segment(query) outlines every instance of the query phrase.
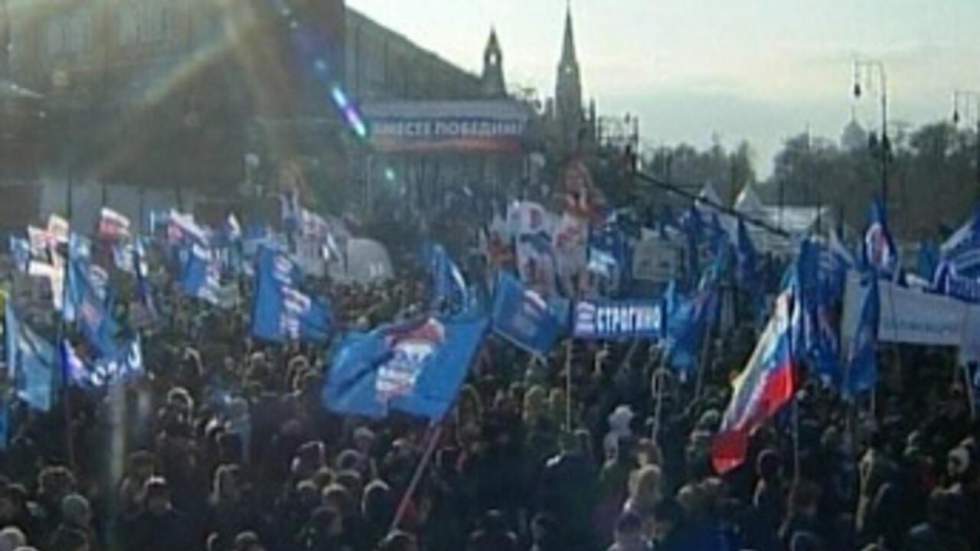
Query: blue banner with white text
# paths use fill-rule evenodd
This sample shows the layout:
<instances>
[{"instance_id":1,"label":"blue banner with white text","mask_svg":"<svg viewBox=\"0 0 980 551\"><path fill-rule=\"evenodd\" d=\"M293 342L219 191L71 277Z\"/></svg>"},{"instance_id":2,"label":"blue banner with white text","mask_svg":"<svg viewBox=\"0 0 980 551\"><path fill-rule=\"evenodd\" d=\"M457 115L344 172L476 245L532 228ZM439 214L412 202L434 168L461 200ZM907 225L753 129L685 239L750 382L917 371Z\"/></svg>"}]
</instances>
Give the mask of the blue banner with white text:
<instances>
[{"instance_id":1,"label":"blue banner with white text","mask_svg":"<svg viewBox=\"0 0 980 551\"><path fill-rule=\"evenodd\" d=\"M635 338L656 339L662 337L663 327L663 310L661 300L622 300L620 301L580 301L575 304L573 334L576 338L591 339L630 339Z\"/></svg>"}]
</instances>

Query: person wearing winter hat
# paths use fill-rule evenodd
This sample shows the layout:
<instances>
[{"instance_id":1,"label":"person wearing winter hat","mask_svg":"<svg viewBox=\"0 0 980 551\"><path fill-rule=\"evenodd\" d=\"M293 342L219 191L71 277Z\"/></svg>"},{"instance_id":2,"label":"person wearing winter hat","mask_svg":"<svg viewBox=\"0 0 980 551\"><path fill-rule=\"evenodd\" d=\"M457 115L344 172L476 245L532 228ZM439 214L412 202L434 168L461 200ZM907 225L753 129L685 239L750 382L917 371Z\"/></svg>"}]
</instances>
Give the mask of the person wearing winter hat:
<instances>
[{"instance_id":1,"label":"person wearing winter hat","mask_svg":"<svg viewBox=\"0 0 980 551\"><path fill-rule=\"evenodd\" d=\"M374 432L369 428L365 426L361 426L354 430L353 435L353 440L355 448L362 453L366 455L369 455L376 440Z\"/></svg>"},{"instance_id":2,"label":"person wearing winter hat","mask_svg":"<svg viewBox=\"0 0 980 551\"><path fill-rule=\"evenodd\" d=\"M12 551L15 549L26 545L27 539L24 533L20 529L15 526L9 526L0 531L0 551Z\"/></svg>"},{"instance_id":3,"label":"person wearing winter hat","mask_svg":"<svg viewBox=\"0 0 980 551\"><path fill-rule=\"evenodd\" d=\"M947 460L946 471L948 483L948 490L956 492L960 492L971 464L971 457L968 449L964 447L958 447L951 450L947 455Z\"/></svg>"},{"instance_id":4,"label":"person wearing winter hat","mask_svg":"<svg viewBox=\"0 0 980 551\"><path fill-rule=\"evenodd\" d=\"M608 417L610 430L605 436L603 442L603 447L605 454L605 458L611 458L616 456L615 449L623 439L628 439L632 437L632 431L630 424L635 416L629 405L619 405Z\"/></svg>"},{"instance_id":5,"label":"person wearing winter hat","mask_svg":"<svg viewBox=\"0 0 980 551\"><path fill-rule=\"evenodd\" d=\"M183 513L175 509L171 500L171 492L167 481L160 477L152 477L145 483L145 508L129 522L128 536L126 539L127 549L133 551L168 551L189 548L190 528L192 524Z\"/></svg>"},{"instance_id":6,"label":"person wearing winter hat","mask_svg":"<svg viewBox=\"0 0 980 551\"><path fill-rule=\"evenodd\" d=\"M608 551L649 551L652 549L651 544L644 532L644 522L640 516L631 512L624 512L620 516L615 525L614 542Z\"/></svg>"},{"instance_id":7,"label":"person wearing winter hat","mask_svg":"<svg viewBox=\"0 0 980 551\"><path fill-rule=\"evenodd\" d=\"M87 499L76 493L72 493L65 496L61 502L61 522L48 541L50 549L69 549L73 551L82 544L76 534L82 534L85 543L89 546L93 545L95 540L91 525L92 517L92 511Z\"/></svg>"},{"instance_id":8,"label":"person wearing winter hat","mask_svg":"<svg viewBox=\"0 0 980 551\"><path fill-rule=\"evenodd\" d=\"M957 508L958 504L956 495L945 490L937 489L930 495L927 512L927 520L911 529L906 536L905 549L909 551L932 551L942 549L948 551L965 551L969 550L969 545L959 532L958 520L960 516Z\"/></svg>"}]
</instances>

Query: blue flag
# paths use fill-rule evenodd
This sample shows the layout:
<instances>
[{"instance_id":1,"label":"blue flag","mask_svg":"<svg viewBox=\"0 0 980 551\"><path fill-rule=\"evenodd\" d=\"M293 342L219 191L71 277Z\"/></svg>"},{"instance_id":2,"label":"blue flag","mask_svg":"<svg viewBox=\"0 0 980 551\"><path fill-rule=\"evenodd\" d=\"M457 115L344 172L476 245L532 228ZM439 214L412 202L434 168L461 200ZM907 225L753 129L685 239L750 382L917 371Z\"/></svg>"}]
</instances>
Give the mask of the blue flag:
<instances>
[{"instance_id":1,"label":"blue flag","mask_svg":"<svg viewBox=\"0 0 980 551\"><path fill-rule=\"evenodd\" d=\"M880 310L878 283L876 277L867 277L868 290L863 303L858 326L849 350L847 361L848 366L847 381L845 391L848 395L853 396L873 388L877 381L877 364L876 349Z\"/></svg>"},{"instance_id":2,"label":"blue flag","mask_svg":"<svg viewBox=\"0 0 980 551\"><path fill-rule=\"evenodd\" d=\"M34 409L45 412L50 411L53 401L53 395L56 383L55 379L58 373L58 356L55 347L38 335L27 325L20 322L9 299L6 304L6 362L17 396Z\"/></svg>"},{"instance_id":3,"label":"blue flag","mask_svg":"<svg viewBox=\"0 0 980 551\"><path fill-rule=\"evenodd\" d=\"M144 371L141 344L139 338L133 338L123 344L116 355L109 357L100 357L88 362L81 358L68 340L62 341L60 348L62 365L67 379L73 384L86 388L97 388L123 381L132 376L140 374Z\"/></svg>"},{"instance_id":4,"label":"blue flag","mask_svg":"<svg viewBox=\"0 0 980 551\"><path fill-rule=\"evenodd\" d=\"M758 289L759 285L757 269L758 261L758 254L744 221L740 218L738 221L737 234L737 245L736 249L737 261L737 276L739 283L745 288L750 289Z\"/></svg>"},{"instance_id":5,"label":"blue flag","mask_svg":"<svg viewBox=\"0 0 980 551\"><path fill-rule=\"evenodd\" d=\"M687 239L687 248L686 252L687 262L687 281L692 285L696 284L701 278L700 255L700 248L702 236L704 229L704 224L699 210L692 205L682 221L682 227Z\"/></svg>"},{"instance_id":6,"label":"blue flag","mask_svg":"<svg viewBox=\"0 0 980 551\"><path fill-rule=\"evenodd\" d=\"M137 289L140 302L152 318L156 317L158 313L155 303L151 286L146 273L148 266L145 259L146 258L144 246L142 240L138 238L132 248L133 262L137 284Z\"/></svg>"},{"instance_id":7,"label":"blue flag","mask_svg":"<svg viewBox=\"0 0 980 551\"><path fill-rule=\"evenodd\" d=\"M716 236L711 242L713 256L711 260L711 264L703 272L700 276L698 287L702 289L709 287L716 287L724 282L729 271L732 261L732 248L729 239Z\"/></svg>"},{"instance_id":8,"label":"blue flag","mask_svg":"<svg viewBox=\"0 0 980 551\"><path fill-rule=\"evenodd\" d=\"M869 224L865 234L863 245L863 258L865 265L888 277L892 277L899 268L898 251L888 229L887 216L884 206L880 200L875 200L872 205L869 220Z\"/></svg>"},{"instance_id":9,"label":"blue flag","mask_svg":"<svg viewBox=\"0 0 980 551\"><path fill-rule=\"evenodd\" d=\"M709 240L713 250L717 250L719 247L721 242L729 243L731 241L731 237L722 225L717 212L712 212L711 221L708 227Z\"/></svg>"},{"instance_id":10,"label":"blue flag","mask_svg":"<svg viewBox=\"0 0 980 551\"><path fill-rule=\"evenodd\" d=\"M9 434L9 409L5 399L0 396L0 451L4 451L8 448Z\"/></svg>"},{"instance_id":11,"label":"blue flag","mask_svg":"<svg viewBox=\"0 0 980 551\"><path fill-rule=\"evenodd\" d=\"M664 300L666 352L668 356L668 364L684 381L697 367L700 350L712 319L712 314L717 308L718 299L716 289L710 286L698 291L690 298L680 295L676 288L676 284L672 282L667 289Z\"/></svg>"},{"instance_id":12,"label":"blue flag","mask_svg":"<svg viewBox=\"0 0 980 551\"><path fill-rule=\"evenodd\" d=\"M937 293L947 295L966 302L973 303L980 303L980 280L966 277L960 275L953 264L944 260L938 265L932 285L932 290Z\"/></svg>"},{"instance_id":13,"label":"blue flag","mask_svg":"<svg viewBox=\"0 0 980 551\"><path fill-rule=\"evenodd\" d=\"M969 222L961 228L942 245L942 259L953 268L958 276L976 279L980 279L980 208L978 208Z\"/></svg>"},{"instance_id":14,"label":"blue flag","mask_svg":"<svg viewBox=\"0 0 980 551\"><path fill-rule=\"evenodd\" d=\"M105 291L100 292L99 285L96 281L95 271L85 261L69 258L67 266L68 275L64 313L65 321L75 322L89 343L103 356L113 356L119 351L116 339L120 332L120 327L110 314L106 306Z\"/></svg>"},{"instance_id":15,"label":"blue flag","mask_svg":"<svg viewBox=\"0 0 980 551\"><path fill-rule=\"evenodd\" d=\"M827 248L818 241L808 238L802 241L789 284L794 287L793 332L797 360L806 360L812 371L826 382L836 385L841 384L841 371L839 357L838 323L834 315L840 295L834 295L839 284L835 266L829 266L827 259L833 259Z\"/></svg>"},{"instance_id":16,"label":"blue flag","mask_svg":"<svg viewBox=\"0 0 980 551\"><path fill-rule=\"evenodd\" d=\"M229 308L233 307L237 298L237 288L233 285L223 286L221 280L221 268L220 261L213 249L194 244L186 249L180 284L182 291L186 294L222 308Z\"/></svg>"},{"instance_id":17,"label":"blue flag","mask_svg":"<svg viewBox=\"0 0 980 551\"><path fill-rule=\"evenodd\" d=\"M518 280L509 274L500 272L495 289L492 316L492 325L495 332L517 346L533 354L546 355L550 350L563 331L567 322L567 311L564 318L536 292L527 288Z\"/></svg>"},{"instance_id":18,"label":"blue flag","mask_svg":"<svg viewBox=\"0 0 980 551\"><path fill-rule=\"evenodd\" d=\"M369 333L349 334L340 345L332 363L323 392L323 402L327 408L338 413L381 418L394 410L436 421L441 420L453 404L483 339L488 323L484 317L451 319L429 318L423 321L400 325L383 327Z\"/></svg>"},{"instance_id":19,"label":"blue flag","mask_svg":"<svg viewBox=\"0 0 980 551\"><path fill-rule=\"evenodd\" d=\"M980 240L980 204L974 208L973 213L968 221L949 236L942 244L940 248L943 255L948 257L966 249L975 248ZM945 230L944 234L949 233L947 226L941 225L941 231Z\"/></svg>"},{"instance_id":20,"label":"blue flag","mask_svg":"<svg viewBox=\"0 0 980 551\"><path fill-rule=\"evenodd\" d=\"M92 245L91 240L84 236L72 232L69 237L69 257L78 260L88 261L91 259L92 249Z\"/></svg>"},{"instance_id":21,"label":"blue flag","mask_svg":"<svg viewBox=\"0 0 980 551\"><path fill-rule=\"evenodd\" d=\"M255 294L252 315L252 335L263 340L278 342L297 340L322 343L328 338L332 323L331 313L326 303L320 299L311 297L298 288L298 269L293 261L284 254L264 247L259 256L257 272L257 289Z\"/></svg>"},{"instance_id":22,"label":"blue flag","mask_svg":"<svg viewBox=\"0 0 980 551\"><path fill-rule=\"evenodd\" d=\"M429 269L432 280L432 301L435 308L463 309L469 305L469 294L465 280L461 271L441 244L434 244L426 248L429 261Z\"/></svg>"},{"instance_id":23,"label":"blue flag","mask_svg":"<svg viewBox=\"0 0 980 551\"><path fill-rule=\"evenodd\" d=\"M610 220L598 227L590 229L589 235L588 258L588 270L607 279L612 280L614 284L625 285L630 277L631 253L626 233L620 220L625 220L625 217L620 216Z\"/></svg>"}]
</instances>

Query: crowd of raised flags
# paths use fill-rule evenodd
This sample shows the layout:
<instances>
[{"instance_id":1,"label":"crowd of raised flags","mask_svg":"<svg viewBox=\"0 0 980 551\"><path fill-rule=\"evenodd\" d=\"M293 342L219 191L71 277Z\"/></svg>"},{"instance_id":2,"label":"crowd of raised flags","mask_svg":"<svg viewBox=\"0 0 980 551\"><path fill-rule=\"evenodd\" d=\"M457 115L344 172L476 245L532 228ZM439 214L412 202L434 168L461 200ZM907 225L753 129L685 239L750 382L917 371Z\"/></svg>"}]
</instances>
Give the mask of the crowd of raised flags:
<instances>
[{"instance_id":1,"label":"crowd of raised flags","mask_svg":"<svg viewBox=\"0 0 980 551\"><path fill-rule=\"evenodd\" d=\"M304 227L294 227L295 236L276 234L266 227L243 232L234 214L217 230L196 222L192 215L178 212L152 213L147 233L137 232L126 216L104 207L95 228L90 233L76 232L65 219L52 214L46 228L28 227L25 237L11 236L10 251L16 271L50 282L51 308L58 314L57 330L42 331L40 327L32 327L17 311L14 298L5 302L7 369L17 393L29 406L44 411L50 410L57 390L64 384L99 389L144 372L139 330L160 322L162 305L155 284L170 279L184 296L222 310L240 305L240 279L254 277L252 335L271 342L295 340L324 343L331 334L333 319L323 299L303 293L296 246L289 243L312 238ZM315 226L318 250L338 261L343 256L336 243L342 238L324 229L326 223ZM111 283L113 270L132 281L135 292L132 297L120 297ZM121 298L130 298L126 308L118 308ZM169 274L165 280L155 276L163 269Z\"/></svg>"},{"instance_id":2,"label":"crowd of raised flags","mask_svg":"<svg viewBox=\"0 0 980 551\"><path fill-rule=\"evenodd\" d=\"M379 417L396 410L438 421L448 411L488 332L535 356L546 357L562 337L596 340L648 340L662 347L663 366L674 371L681 381L690 381L704 365L704 352L714 330L729 331L733 316L723 316L724 294L738 294L743 320L762 330L753 354L733 385L733 392L714 451L716 468L723 472L741 464L751 433L793 399L802 369L851 398L874 388L877 379L878 279L909 284L882 205L875 202L858 256L843 243L840 231L798 237L798 253L785 267L781 285L768 284L774 265L755 247L745 222L696 202L677 221L667 210L654 228L642 228L626 210L588 219L570 211L559 215L532 201L513 201L504 217L496 215L479 237L487 273L469 282L443 246L430 243L422 255L430 277L431 307L415 319L342 335L327 300L305 288L304 275L322 275L309 261L340 261L344 236L323 218L283 198L282 236L265 229L243 231L234 215L219 230L202 226L191 215L175 212L152 216L149 234L135 233L126 217L105 208L92 239L72 231L65 220L53 215L46 228L27 228L27 238L11 238L10 249L18 270L50 280L54 306L64 320L54 345L19 318L11 301L7 303L7 364L18 395L32 407L47 411L60 384L102 387L143 371L139 333L116 315L107 264L135 279L139 302L149 319L161 315L149 274L156 271L146 250L156 250L183 294L217 308L232 308L251 298L251 336L277 344L296 340L327 346L333 337L335 346L323 395L325 407L338 412ZM943 293L976 303L980 297L980 236L980 214L940 248L920 253L919 278L923 292ZM655 292L633 284L631 254L641 234L647 231L684 246L684 260L674 280ZM856 332L849 342L841 342L840 316L849 271L860 272L865 290ZM240 297L240 279L252 278L251 297Z\"/></svg>"},{"instance_id":3,"label":"crowd of raised flags","mask_svg":"<svg viewBox=\"0 0 980 551\"><path fill-rule=\"evenodd\" d=\"M600 339L639 338L660 341L665 364L682 380L690 380L697 369L703 369L702 348L723 319L721 295L734 287L741 298L743 320L755 316L763 330L752 356L733 386L734 391L718 441L716 465L723 472L744 461L745 444L750 433L793 399L803 366L809 376L837 389L843 396L852 399L872 390L878 381L877 338L880 320L879 279L970 302L980 302L980 214L939 248L923 246L917 279L903 268L901 255L889 230L886 210L879 201L872 204L867 228L857 253L843 242L841 228L833 228L825 235L794 236L798 250L786 267L780 286L767 285L771 268L754 245L744 221L697 202L676 220L667 209L653 230L665 241L684 243L682 268L660 296L630 296L630 254L637 241L634 226L617 213L589 227L590 239L581 252L588 259L584 269L590 280L615 280L615 285L600 288L613 296L585 286L575 287L568 283L582 280L567 272L571 264L557 261L561 218L539 204L523 201L511 204L505 220L497 219L487 228L483 243L497 245L485 249L489 265L505 270L505 261L514 258L519 279L499 279L492 328L513 344L537 354L546 354L558 334ZM849 273L856 273L861 282L862 296L856 331L848 341L842 340L841 317ZM638 304L656 304L658 321L637 332ZM571 320L554 319L547 302L563 298L573 300ZM514 256L500 252L501 244L513 243Z\"/></svg>"}]
</instances>

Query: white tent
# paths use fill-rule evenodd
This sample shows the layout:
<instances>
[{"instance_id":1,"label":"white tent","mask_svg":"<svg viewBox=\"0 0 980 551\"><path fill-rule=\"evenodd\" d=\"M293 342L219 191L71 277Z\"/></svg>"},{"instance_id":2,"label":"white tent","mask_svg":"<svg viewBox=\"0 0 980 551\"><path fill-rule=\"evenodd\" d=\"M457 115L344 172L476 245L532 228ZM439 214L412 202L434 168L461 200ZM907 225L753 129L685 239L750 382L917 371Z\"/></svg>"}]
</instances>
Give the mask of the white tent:
<instances>
[{"instance_id":1,"label":"white tent","mask_svg":"<svg viewBox=\"0 0 980 551\"><path fill-rule=\"evenodd\" d=\"M763 204L758 194L752 186L746 186L738 196L734 208L739 213L764 223L774 228L779 228L790 234L790 238L780 236L754 225L748 227L751 239L760 250L777 254L792 254L801 237L811 232L820 218L826 219L830 212L828 207L794 206L775 206ZM827 228L831 222L827 219Z\"/></svg>"},{"instance_id":2,"label":"white tent","mask_svg":"<svg viewBox=\"0 0 980 551\"><path fill-rule=\"evenodd\" d=\"M698 199L696 202L696 206L699 210L713 212L717 210L714 205L721 205L722 203L719 195L712 185L709 183L704 186L698 195Z\"/></svg>"},{"instance_id":3,"label":"white tent","mask_svg":"<svg viewBox=\"0 0 980 551\"><path fill-rule=\"evenodd\" d=\"M763 215L764 207L757 193L751 185L747 185L742 190L736 200L734 208L737 212L750 216Z\"/></svg>"}]
</instances>

